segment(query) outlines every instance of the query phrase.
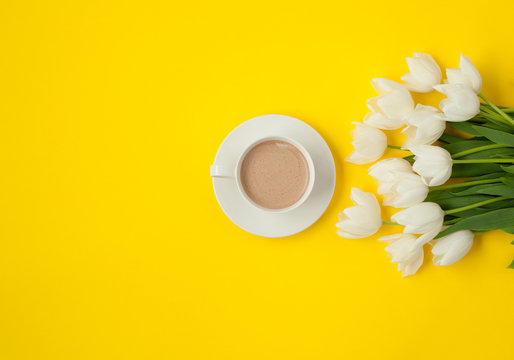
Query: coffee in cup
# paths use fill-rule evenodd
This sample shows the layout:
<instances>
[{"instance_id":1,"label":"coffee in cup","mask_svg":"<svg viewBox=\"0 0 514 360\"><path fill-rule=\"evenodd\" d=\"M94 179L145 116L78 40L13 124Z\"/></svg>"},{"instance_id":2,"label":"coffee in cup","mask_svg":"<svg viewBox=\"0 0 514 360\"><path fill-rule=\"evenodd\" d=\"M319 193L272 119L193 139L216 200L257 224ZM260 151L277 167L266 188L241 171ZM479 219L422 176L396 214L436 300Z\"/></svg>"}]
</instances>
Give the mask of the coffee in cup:
<instances>
[{"instance_id":1,"label":"coffee in cup","mask_svg":"<svg viewBox=\"0 0 514 360\"><path fill-rule=\"evenodd\" d=\"M313 162L308 152L298 143L290 138L282 137L264 137L247 146L237 157L238 159L235 168L229 165L217 164L211 166L211 176L221 178L234 179L241 196L254 206L266 212L276 212L280 213L290 211L298 207L309 197L314 184L315 171Z\"/></svg>"},{"instance_id":2,"label":"coffee in cup","mask_svg":"<svg viewBox=\"0 0 514 360\"><path fill-rule=\"evenodd\" d=\"M309 185L309 165L303 153L292 143L282 140L275 140L271 139L258 143L248 150L242 159L240 169L240 181L242 189L251 201L264 208L276 210L288 208L298 202L305 193Z\"/></svg>"}]
</instances>

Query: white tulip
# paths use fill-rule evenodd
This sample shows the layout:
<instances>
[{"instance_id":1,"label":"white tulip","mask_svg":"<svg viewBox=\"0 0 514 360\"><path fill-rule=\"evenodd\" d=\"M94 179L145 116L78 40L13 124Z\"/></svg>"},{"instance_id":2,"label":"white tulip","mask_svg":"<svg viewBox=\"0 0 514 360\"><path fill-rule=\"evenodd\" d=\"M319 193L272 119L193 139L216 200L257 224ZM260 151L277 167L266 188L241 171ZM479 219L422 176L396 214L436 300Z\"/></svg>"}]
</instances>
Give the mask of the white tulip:
<instances>
[{"instance_id":1,"label":"white tulip","mask_svg":"<svg viewBox=\"0 0 514 360\"><path fill-rule=\"evenodd\" d=\"M394 181L394 172L398 171L410 173L413 173L410 163L406 160L402 158L389 158L380 161L370 167L368 171L369 175L373 177L377 180L381 182L389 182Z\"/></svg>"},{"instance_id":2,"label":"white tulip","mask_svg":"<svg viewBox=\"0 0 514 360\"><path fill-rule=\"evenodd\" d=\"M469 58L461 54L460 59L459 69L447 69L446 71L448 84L462 84L467 86L471 88L476 94L480 93L482 86L482 79L480 74Z\"/></svg>"},{"instance_id":3,"label":"white tulip","mask_svg":"<svg viewBox=\"0 0 514 360\"><path fill-rule=\"evenodd\" d=\"M380 238L379 241L383 241L390 244L385 249L392 260L393 263L398 263L398 271L403 271L403 277L415 274L422 264L424 256L423 248L419 247L411 250L416 242L416 236L409 234L395 234Z\"/></svg>"},{"instance_id":4,"label":"white tulip","mask_svg":"<svg viewBox=\"0 0 514 360\"><path fill-rule=\"evenodd\" d=\"M413 173L412 168L407 160L400 158L389 158L378 162L370 167L368 171L369 175L375 178L378 184L378 193L384 196L384 205L396 207L407 207L415 205L423 201L428 193L428 188L419 176Z\"/></svg>"},{"instance_id":5,"label":"white tulip","mask_svg":"<svg viewBox=\"0 0 514 360\"><path fill-rule=\"evenodd\" d=\"M426 93L433 91L433 86L440 84L442 76L440 68L433 58L429 54L419 53L413 53L414 57L407 58L407 61L410 72L400 78L406 83L406 86L409 90L417 92Z\"/></svg>"},{"instance_id":6,"label":"white tulip","mask_svg":"<svg viewBox=\"0 0 514 360\"><path fill-rule=\"evenodd\" d=\"M373 127L358 122L354 122L356 125L356 129L352 130L351 135L354 140L352 144L355 150L346 158L346 161L356 164L365 164L373 162L379 159L383 154L387 146L387 136L381 131Z\"/></svg>"},{"instance_id":7,"label":"white tulip","mask_svg":"<svg viewBox=\"0 0 514 360\"><path fill-rule=\"evenodd\" d=\"M372 113L367 115L364 120L365 123L371 126L386 130L394 130L404 126L403 118L414 109L414 102L407 88L403 85L387 79L380 78L372 79L372 85L380 95L369 99L367 104Z\"/></svg>"},{"instance_id":8,"label":"white tulip","mask_svg":"<svg viewBox=\"0 0 514 360\"><path fill-rule=\"evenodd\" d=\"M380 161L370 167L368 171L368 174L376 179L379 185L378 190L378 194L383 194L388 192L394 184L397 179L397 172L414 174L413 173L410 163L406 160L401 158L389 158Z\"/></svg>"},{"instance_id":9,"label":"white tulip","mask_svg":"<svg viewBox=\"0 0 514 360\"><path fill-rule=\"evenodd\" d=\"M391 220L405 227L403 232L413 234L422 234L416 241L412 249L420 247L434 238L440 231L442 227L444 219L444 212L437 203L430 202L424 202L405 209L398 212L391 217Z\"/></svg>"},{"instance_id":10,"label":"white tulip","mask_svg":"<svg viewBox=\"0 0 514 360\"><path fill-rule=\"evenodd\" d=\"M375 196L371 193L364 192L357 188L352 188L351 190L350 199L357 205L344 209L339 215L340 221L335 225L340 229L336 233L342 237L354 239L367 237L376 233L382 225L381 212L380 206Z\"/></svg>"},{"instance_id":11,"label":"white tulip","mask_svg":"<svg viewBox=\"0 0 514 360\"><path fill-rule=\"evenodd\" d=\"M432 250L434 256L433 260L435 265L440 266L450 265L462 259L468 252L472 246L474 237L473 231L468 230L462 230L440 238L436 242Z\"/></svg>"},{"instance_id":12,"label":"white tulip","mask_svg":"<svg viewBox=\"0 0 514 360\"><path fill-rule=\"evenodd\" d=\"M450 153L446 150L439 146L421 145L409 147L410 151L415 155L414 159L413 170L420 175L427 186L436 186L444 184L451 177L452 167L452 159Z\"/></svg>"},{"instance_id":13,"label":"white tulip","mask_svg":"<svg viewBox=\"0 0 514 360\"><path fill-rule=\"evenodd\" d=\"M421 177L415 174L398 172L396 175L396 180L385 193L380 187L378 193L384 196L384 200L383 205L398 208L402 208L411 207L424 201L429 191L428 186L422 181Z\"/></svg>"},{"instance_id":14,"label":"white tulip","mask_svg":"<svg viewBox=\"0 0 514 360\"><path fill-rule=\"evenodd\" d=\"M472 88L462 84L446 84L442 85L437 85L433 88L447 96L447 98L442 100L439 105L440 108L443 113L442 119L452 122L459 122L469 120L479 113L480 109L480 102Z\"/></svg>"},{"instance_id":15,"label":"white tulip","mask_svg":"<svg viewBox=\"0 0 514 360\"><path fill-rule=\"evenodd\" d=\"M409 114L404 118L408 126L402 131L407 137L401 148L408 148L414 145L429 145L436 141L444 133L446 126L445 121L441 119L439 111L434 107L418 104L413 112Z\"/></svg>"}]
</instances>

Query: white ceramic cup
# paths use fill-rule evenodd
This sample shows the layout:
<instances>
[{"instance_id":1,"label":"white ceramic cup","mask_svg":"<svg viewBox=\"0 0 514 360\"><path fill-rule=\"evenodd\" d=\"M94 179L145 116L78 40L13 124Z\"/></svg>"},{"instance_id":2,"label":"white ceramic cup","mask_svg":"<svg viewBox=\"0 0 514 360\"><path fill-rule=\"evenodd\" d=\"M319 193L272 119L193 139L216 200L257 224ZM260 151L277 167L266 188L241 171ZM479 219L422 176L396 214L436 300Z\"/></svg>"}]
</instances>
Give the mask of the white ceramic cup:
<instances>
[{"instance_id":1,"label":"white ceramic cup","mask_svg":"<svg viewBox=\"0 0 514 360\"><path fill-rule=\"evenodd\" d=\"M302 145L290 138L289 137L278 137L267 137L259 139L251 144L239 154L237 162L235 167L226 165L218 164L211 165L210 172L211 177L223 178L236 181L238 190L240 194L247 202L263 211L275 213L282 213L290 211L298 207L305 202L311 193L315 180L315 171L313 162L311 156ZM240 172L242 161L246 155L252 148L261 143L269 140L279 140L287 142L294 146L301 151L307 162L309 171L309 183L306 190L300 199L292 205L288 207L280 209L271 209L260 206L251 200L247 195L241 183Z\"/></svg>"}]
</instances>

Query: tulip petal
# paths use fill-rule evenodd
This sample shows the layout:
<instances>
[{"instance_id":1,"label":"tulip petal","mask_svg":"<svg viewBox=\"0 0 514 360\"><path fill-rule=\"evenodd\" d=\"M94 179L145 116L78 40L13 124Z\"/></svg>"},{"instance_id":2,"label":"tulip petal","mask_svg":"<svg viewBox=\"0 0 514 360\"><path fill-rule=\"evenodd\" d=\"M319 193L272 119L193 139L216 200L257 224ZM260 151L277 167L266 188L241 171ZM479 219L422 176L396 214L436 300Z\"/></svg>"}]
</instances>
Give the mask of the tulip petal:
<instances>
[{"instance_id":1,"label":"tulip petal","mask_svg":"<svg viewBox=\"0 0 514 360\"><path fill-rule=\"evenodd\" d=\"M424 255L422 251L420 255L416 259L416 260L407 264L406 265L403 271L403 277L409 276L415 274L421 266L423 262L424 258Z\"/></svg>"},{"instance_id":2,"label":"tulip petal","mask_svg":"<svg viewBox=\"0 0 514 360\"><path fill-rule=\"evenodd\" d=\"M482 79L480 74L469 58L461 54L460 59L460 63L459 65L462 72L464 74L467 76L471 83L471 86L476 93L480 93L482 86Z\"/></svg>"},{"instance_id":3,"label":"tulip petal","mask_svg":"<svg viewBox=\"0 0 514 360\"><path fill-rule=\"evenodd\" d=\"M400 211L395 214L391 217L392 221L396 222L404 226L404 233L421 234L427 233L435 230L439 231L441 229L444 218L444 212L438 204L430 202L423 202Z\"/></svg>"},{"instance_id":4,"label":"tulip petal","mask_svg":"<svg viewBox=\"0 0 514 360\"><path fill-rule=\"evenodd\" d=\"M349 233L341 230L339 230L335 233L340 236L344 238L353 239L358 239L366 237L364 236L352 234Z\"/></svg>"},{"instance_id":5,"label":"tulip petal","mask_svg":"<svg viewBox=\"0 0 514 360\"><path fill-rule=\"evenodd\" d=\"M403 271L403 277L414 274L420 267L423 261L423 249L419 248L414 251L409 251L416 240L416 236L409 234L402 233L400 234L396 234L385 236L380 238L379 241L390 243L385 249L391 259L391 262L398 263L398 271Z\"/></svg>"},{"instance_id":6,"label":"tulip petal","mask_svg":"<svg viewBox=\"0 0 514 360\"><path fill-rule=\"evenodd\" d=\"M380 130L358 122L353 122L356 124L356 128L352 130L351 135L354 139L352 143L355 149L346 159L346 161L357 164L364 164L373 162L379 159L383 154L387 146L387 136Z\"/></svg>"},{"instance_id":7,"label":"tulip petal","mask_svg":"<svg viewBox=\"0 0 514 360\"><path fill-rule=\"evenodd\" d=\"M466 230L462 230L440 238L436 242L432 250L434 256L433 260L435 265L442 266L450 265L462 259L469 251L472 246L474 235L472 231Z\"/></svg>"},{"instance_id":8,"label":"tulip petal","mask_svg":"<svg viewBox=\"0 0 514 360\"><path fill-rule=\"evenodd\" d=\"M339 214L340 221L335 225L339 229L337 233L343 237L355 239L371 236L379 230L382 224L380 206L376 198L372 193L368 193L356 188L352 188L351 191L350 196L352 200L356 205L345 209Z\"/></svg>"},{"instance_id":9,"label":"tulip petal","mask_svg":"<svg viewBox=\"0 0 514 360\"><path fill-rule=\"evenodd\" d=\"M395 91L399 91L408 92L407 88L403 85L394 81L388 79L382 78L374 78L371 82L372 85L379 95L383 95L383 94Z\"/></svg>"},{"instance_id":10,"label":"tulip petal","mask_svg":"<svg viewBox=\"0 0 514 360\"><path fill-rule=\"evenodd\" d=\"M407 58L407 62L410 72L400 78L406 83L406 87L411 91L427 93L433 90L433 86L438 84L441 82L442 74L438 65L432 57L428 54L418 53L414 53L414 57Z\"/></svg>"},{"instance_id":11,"label":"tulip petal","mask_svg":"<svg viewBox=\"0 0 514 360\"><path fill-rule=\"evenodd\" d=\"M368 112L363 121L365 124L379 129L388 130L395 130L399 128L404 125L402 122L396 121L392 121L385 116L379 112Z\"/></svg>"},{"instance_id":12,"label":"tulip petal","mask_svg":"<svg viewBox=\"0 0 514 360\"><path fill-rule=\"evenodd\" d=\"M453 162L451 156L448 151L438 146L422 145L415 145L417 146L412 146L408 149L415 155L414 162L412 167L414 171L420 175L427 186L435 186L444 184L451 176Z\"/></svg>"},{"instance_id":13,"label":"tulip petal","mask_svg":"<svg viewBox=\"0 0 514 360\"><path fill-rule=\"evenodd\" d=\"M393 121L397 124L403 124L403 118L412 111L414 110L414 102L410 94L398 91L396 91L381 96L376 99L376 107L388 118Z\"/></svg>"},{"instance_id":14,"label":"tulip petal","mask_svg":"<svg viewBox=\"0 0 514 360\"><path fill-rule=\"evenodd\" d=\"M458 83L456 84L447 84L434 86L434 89L448 96L448 98L441 101L439 105L444 114L444 120L457 122L469 120L479 113L480 107L480 101L471 87Z\"/></svg>"},{"instance_id":15,"label":"tulip petal","mask_svg":"<svg viewBox=\"0 0 514 360\"><path fill-rule=\"evenodd\" d=\"M394 181L394 176L392 172L399 171L409 173L413 173L412 168L409 162L402 158L389 158L380 161L373 165L368 169L368 174L376 179L380 181Z\"/></svg>"}]
</instances>

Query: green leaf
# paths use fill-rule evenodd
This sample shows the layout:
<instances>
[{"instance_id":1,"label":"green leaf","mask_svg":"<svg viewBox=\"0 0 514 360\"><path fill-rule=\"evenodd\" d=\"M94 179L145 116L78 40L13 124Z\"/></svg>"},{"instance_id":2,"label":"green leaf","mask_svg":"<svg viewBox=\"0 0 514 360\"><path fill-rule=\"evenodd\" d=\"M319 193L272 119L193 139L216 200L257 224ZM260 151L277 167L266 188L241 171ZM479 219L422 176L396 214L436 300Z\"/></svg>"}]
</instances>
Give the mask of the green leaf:
<instances>
[{"instance_id":1,"label":"green leaf","mask_svg":"<svg viewBox=\"0 0 514 360\"><path fill-rule=\"evenodd\" d=\"M514 187L509 186L504 184L493 184L492 186L478 191L479 194L485 194L490 195L503 196L511 198L514 198Z\"/></svg>"},{"instance_id":2,"label":"green leaf","mask_svg":"<svg viewBox=\"0 0 514 360\"><path fill-rule=\"evenodd\" d=\"M502 178L502 181L504 184L514 188L514 176L512 176L509 174Z\"/></svg>"},{"instance_id":3,"label":"green leaf","mask_svg":"<svg viewBox=\"0 0 514 360\"><path fill-rule=\"evenodd\" d=\"M506 268L514 269L514 259L509 266Z\"/></svg>"},{"instance_id":4,"label":"green leaf","mask_svg":"<svg viewBox=\"0 0 514 360\"><path fill-rule=\"evenodd\" d=\"M492 196L479 194L475 195L461 196L454 196L450 194L451 197L440 197L437 201L429 200L425 201L431 201L435 202L439 204L443 210L447 210L461 207L466 206L493 198Z\"/></svg>"},{"instance_id":5,"label":"green leaf","mask_svg":"<svg viewBox=\"0 0 514 360\"><path fill-rule=\"evenodd\" d=\"M482 136L475 128L474 130L472 123L468 122L469 121L465 121L463 122L452 122L451 125L459 130L474 136Z\"/></svg>"},{"instance_id":6,"label":"green leaf","mask_svg":"<svg viewBox=\"0 0 514 360\"><path fill-rule=\"evenodd\" d=\"M447 150L451 154L453 154L467 150L478 147L494 144L492 141L488 140L473 140L475 139L465 140L461 139L461 141L450 143L442 147Z\"/></svg>"},{"instance_id":7,"label":"green leaf","mask_svg":"<svg viewBox=\"0 0 514 360\"><path fill-rule=\"evenodd\" d=\"M503 196L511 198L514 198L514 187L508 185L502 184L491 184L493 185L489 187L484 189L481 189L477 192L480 194L485 194L492 195Z\"/></svg>"},{"instance_id":8,"label":"green leaf","mask_svg":"<svg viewBox=\"0 0 514 360\"><path fill-rule=\"evenodd\" d=\"M505 145L514 146L514 135L506 132L488 128L480 126L472 126L473 129L481 135L496 143Z\"/></svg>"},{"instance_id":9,"label":"green leaf","mask_svg":"<svg viewBox=\"0 0 514 360\"><path fill-rule=\"evenodd\" d=\"M482 184L468 187L463 190L457 191L450 191L452 195L459 196L463 196L479 194L491 195L504 196L514 198L514 179L505 177L502 179L502 183Z\"/></svg>"},{"instance_id":10,"label":"green leaf","mask_svg":"<svg viewBox=\"0 0 514 360\"><path fill-rule=\"evenodd\" d=\"M506 148L501 148L491 149L480 151L460 157L459 159L474 159L497 158L509 158L514 157L514 147L504 147Z\"/></svg>"},{"instance_id":11,"label":"green leaf","mask_svg":"<svg viewBox=\"0 0 514 360\"><path fill-rule=\"evenodd\" d=\"M450 143L461 142L465 139L455 136L445 133L444 132L438 140L446 143Z\"/></svg>"},{"instance_id":12,"label":"green leaf","mask_svg":"<svg viewBox=\"0 0 514 360\"><path fill-rule=\"evenodd\" d=\"M502 165L501 168L506 172L513 173L514 175L514 165Z\"/></svg>"},{"instance_id":13,"label":"green leaf","mask_svg":"<svg viewBox=\"0 0 514 360\"><path fill-rule=\"evenodd\" d=\"M507 199L504 200L488 204L481 207L471 209L453 214L456 217L465 218L485 213L498 209L514 207L514 199Z\"/></svg>"},{"instance_id":14,"label":"green leaf","mask_svg":"<svg viewBox=\"0 0 514 360\"><path fill-rule=\"evenodd\" d=\"M482 191L486 191L488 190L492 187L496 186L498 184L483 184L479 185L471 186L463 190L462 191L460 187L458 190L460 191L450 191L452 195L458 196L462 196L480 194L489 194L489 193ZM495 194L490 194L491 195L497 195Z\"/></svg>"},{"instance_id":15,"label":"green leaf","mask_svg":"<svg viewBox=\"0 0 514 360\"><path fill-rule=\"evenodd\" d=\"M502 231L512 234L514 234L514 225L512 226L506 227L501 229ZM514 244L514 240L513 242L510 243L513 244Z\"/></svg>"},{"instance_id":16,"label":"green leaf","mask_svg":"<svg viewBox=\"0 0 514 360\"><path fill-rule=\"evenodd\" d=\"M437 235L436 238L448 235L461 230L467 230L486 231L510 227L514 222L514 208L505 208L503 209L495 210L482 214L464 218L455 224L451 226Z\"/></svg>"},{"instance_id":17,"label":"green leaf","mask_svg":"<svg viewBox=\"0 0 514 360\"><path fill-rule=\"evenodd\" d=\"M415 155L408 155L410 156L406 156L402 158L410 162L414 162L414 159Z\"/></svg>"},{"instance_id":18,"label":"green leaf","mask_svg":"<svg viewBox=\"0 0 514 360\"><path fill-rule=\"evenodd\" d=\"M483 163L481 164L454 164L452 168L452 172L451 177L453 178L478 176L501 171L502 169L499 164L489 163Z\"/></svg>"},{"instance_id":19,"label":"green leaf","mask_svg":"<svg viewBox=\"0 0 514 360\"><path fill-rule=\"evenodd\" d=\"M468 180L464 182L468 182L480 180L493 179L503 177L507 175L502 172L493 172L495 173L486 174L481 176L475 177L469 180Z\"/></svg>"},{"instance_id":20,"label":"green leaf","mask_svg":"<svg viewBox=\"0 0 514 360\"><path fill-rule=\"evenodd\" d=\"M486 123L481 126L487 127L501 131L512 133L514 130L514 129L499 121L495 119L491 118L487 118L489 121L489 123Z\"/></svg>"}]
</instances>

